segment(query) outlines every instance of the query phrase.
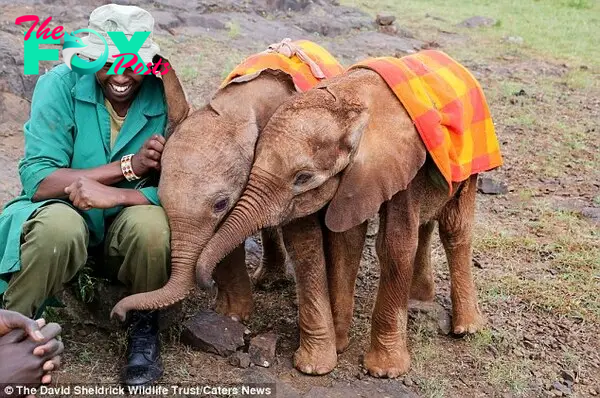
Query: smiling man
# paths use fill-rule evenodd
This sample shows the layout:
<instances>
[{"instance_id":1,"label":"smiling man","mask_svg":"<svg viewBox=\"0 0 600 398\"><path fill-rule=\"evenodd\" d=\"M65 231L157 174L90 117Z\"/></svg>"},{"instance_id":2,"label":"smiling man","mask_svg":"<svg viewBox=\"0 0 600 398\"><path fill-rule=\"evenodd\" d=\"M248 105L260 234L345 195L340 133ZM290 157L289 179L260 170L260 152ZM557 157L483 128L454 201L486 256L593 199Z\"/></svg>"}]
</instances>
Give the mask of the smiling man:
<instances>
[{"instance_id":1,"label":"smiling man","mask_svg":"<svg viewBox=\"0 0 600 398\"><path fill-rule=\"evenodd\" d=\"M45 300L61 290L85 264L90 252L99 253L103 258L99 271L127 285L133 293L152 291L163 286L168 278L170 235L166 216L159 203L156 185L167 122L167 112L163 82L154 75L138 75L128 68L120 74L108 74L110 63L95 74L79 75L62 63L39 78L33 95L30 119L24 126L25 150L19 169L23 190L22 195L6 205L0 216L0 289L5 307L31 317L39 310ZM131 317L126 365L122 373L123 382L130 385L148 384L162 376L156 313L138 312ZM138 7L109 4L94 10L90 16L89 27L105 37L109 45L109 63L119 51L106 32L122 31L129 40L136 31L152 31L154 20L148 12ZM150 63L160 50L150 35L137 53L145 64ZM79 54L97 60L106 48L92 42L89 37L82 40L88 45Z\"/></svg>"}]
</instances>

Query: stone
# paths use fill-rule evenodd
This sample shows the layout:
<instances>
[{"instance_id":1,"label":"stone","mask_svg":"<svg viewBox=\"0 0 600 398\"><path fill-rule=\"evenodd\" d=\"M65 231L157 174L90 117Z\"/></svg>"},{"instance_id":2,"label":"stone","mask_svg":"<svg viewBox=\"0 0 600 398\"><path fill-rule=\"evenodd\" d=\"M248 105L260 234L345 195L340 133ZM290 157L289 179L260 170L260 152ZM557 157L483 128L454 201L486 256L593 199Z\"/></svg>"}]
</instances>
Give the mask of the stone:
<instances>
[{"instance_id":1,"label":"stone","mask_svg":"<svg viewBox=\"0 0 600 398\"><path fill-rule=\"evenodd\" d=\"M271 387L275 386L276 393L271 396L279 398L298 398L302 397L302 394L296 390L290 385L287 383L283 382L268 370L260 367L251 367L241 372L242 383L249 384L254 384L254 387L264 386L265 387ZM258 398L267 396L264 394L255 396Z\"/></svg>"},{"instance_id":2,"label":"stone","mask_svg":"<svg viewBox=\"0 0 600 398\"><path fill-rule=\"evenodd\" d=\"M348 31L348 28L341 23L337 21L333 21L329 19L310 18L297 23L297 26L309 33L315 33L321 35L321 36L332 37L338 36Z\"/></svg>"},{"instance_id":3,"label":"stone","mask_svg":"<svg viewBox=\"0 0 600 398\"><path fill-rule=\"evenodd\" d=\"M600 225L600 208L594 207L584 207L581 211L582 216L586 218L595 224Z\"/></svg>"},{"instance_id":4,"label":"stone","mask_svg":"<svg viewBox=\"0 0 600 398\"><path fill-rule=\"evenodd\" d=\"M310 8L310 7L313 2L310 0L267 0L266 4L269 9L277 11L282 11L287 12L292 11L296 12L300 11L304 11Z\"/></svg>"},{"instance_id":5,"label":"stone","mask_svg":"<svg viewBox=\"0 0 600 398\"><path fill-rule=\"evenodd\" d=\"M438 312L438 324L439 330L442 334L447 335L452 331L452 323L450 314L445 310Z\"/></svg>"},{"instance_id":6,"label":"stone","mask_svg":"<svg viewBox=\"0 0 600 398\"><path fill-rule=\"evenodd\" d=\"M408 387L412 387L414 384L414 383L410 376L405 376L403 381L404 385Z\"/></svg>"},{"instance_id":7,"label":"stone","mask_svg":"<svg viewBox=\"0 0 600 398\"><path fill-rule=\"evenodd\" d=\"M227 24L220 19L214 16L208 15L189 14L182 17L184 21L185 25L189 26L200 27L210 30L210 29L219 30L223 30L227 29Z\"/></svg>"},{"instance_id":8,"label":"stone","mask_svg":"<svg viewBox=\"0 0 600 398\"><path fill-rule=\"evenodd\" d=\"M160 27L164 29L170 29L175 28L181 25L182 21L174 13L167 11L163 11L153 10L151 15L155 18L155 23Z\"/></svg>"},{"instance_id":9,"label":"stone","mask_svg":"<svg viewBox=\"0 0 600 398\"><path fill-rule=\"evenodd\" d=\"M259 267L261 263L262 259L262 247L258 240L260 239L257 235L247 238L245 242L246 262L255 268Z\"/></svg>"},{"instance_id":10,"label":"stone","mask_svg":"<svg viewBox=\"0 0 600 398\"><path fill-rule=\"evenodd\" d=\"M398 29L396 25L382 25L378 27L378 31L382 33L391 35L395 35L398 33Z\"/></svg>"},{"instance_id":11,"label":"stone","mask_svg":"<svg viewBox=\"0 0 600 398\"><path fill-rule=\"evenodd\" d=\"M229 363L230 365L244 369L249 367L251 363L250 358L248 353L246 353L239 351L237 351L229 357Z\"/></svg>"},{"instance_id":12,"label":"stone","mask_svg":"<svg viewBox=\"0 0 600 398\"><path fill-rule=\"evenodd\" d=\"M496 20L495 19L481 16L473 16L461 22L459 25L462 26L469 28L472 28L484 26L491 26L495 24Z\"/></svg>"},{"instance_id":13,"label":"stone","mask_svg":"<svg viewBox=\"0 0 600 398\"><path fill-rule=\"evenodd\" d=\"M376 23L381 26L388 26L393 24L396 19L396 17L392 15L382 15L378 14L376 17Z\"/></svg>"},{"instance_id":14,"label":"stone","mask_svg":"<svg viewBox=\"0 0 600 398\"><path fill-rule=\"evenodd\" d=\"M217 354L223 356L228 356L232 354L239 348L245 346L244 337L247 330L244 325L228 317L209 310L201 310L193 317L185 321L183 325L184 329L181 336L181 341L195 349Z\"/></svg>"},{"instance_id":15,"label":"stone","mask_svg":"<svg viewBox=\"0 0 600 398\"><path fill-rule=\"evenodd\" d=\"M12 133L6 135L12 135L15 133L20 133L24 123L28 120L30 111L30 106L29 102L19 96L9 92L0 92L0 124L2 124L5 129L11 130Z\"/></svg>"},{"instance_id":16,"label":"stone","mask_svg":"<svg viewBox=\"0 0 600 398\"><path fill-rule=\"evenodd\" d=\"M555 381L552 385L555 391L553 392L559 392L562 394L557 396L567 395L571 395L572 394L572 390L568 387L561 383L557 381Z\"/></svg>"},{"instance_id":17,"label":"stone","mask_svg":"<svg viewBox=\"0 0 600 398\"><path fill-rule=\"evenodd\" d=\"M494 194L492 195L500 194L504 194L508 193L508 189L507 185L503 182L495 180L489 177L483 177L479 176L477 183L477 188L479 192L486 194Z\"/></svg>"},{"instance_id":18,"label":"stone","mask_svg":"<svg viewBox=\"0 0 600 398\"><path fill-rule=\"evenodd\" d=\"M577 380L575 379L577 379L574 373L570 371L564 370L561 371L561 376L565 382L569 382L572 384L574 384Z\"/></svg>"},{"instance_id":19,"label":"stone","mask_svg":"<svg viewBox=\"0 0 600 398\"><path fill-rule=\"evenodd\" d=\"M589 390L590 394L590 395L595 396L599 395L598 394L597 389L593 387Z\"/></svg>"},{"instance_id":20,"label":"stone","mask_svg":"<svg viewBox=\"0 0 600 398\"><path fill-rule=\"evenodd\" d=\"M504 41L508 43L519 44L523 44L524 40L521 36L508 36L504 38Z\"/></svg>"},{"instance_id":21,"label":"stone","mask_svg":"<svg viewBox=\"0 0 600 398\"><path fill-rule=\"evenodd\" d=\"M276 346L278 338L278 335L271 333L264 333L266 334L261 334L251 339L249 346L248 352L251 362L256 365L264 367L268 367L272 365L274 361L276 352Z\"/></svg>"},{"instance_id":22,"label":"stone","mask_svg":"<svg viewBox=\"0 0 600 398\"><path fill-rule=\"evenodd\" d=\"M363 380L354 380L350 382L337 382L328 388L324 387L313 387L303 398L320 398L324 397L331 398L361 398L365 397L374 398L384 398L388 397L401 398L414 398L418 397L406 387L402 384L402 380L397 379L386 382L366 378Z\"/></svg>"}]
</instances>

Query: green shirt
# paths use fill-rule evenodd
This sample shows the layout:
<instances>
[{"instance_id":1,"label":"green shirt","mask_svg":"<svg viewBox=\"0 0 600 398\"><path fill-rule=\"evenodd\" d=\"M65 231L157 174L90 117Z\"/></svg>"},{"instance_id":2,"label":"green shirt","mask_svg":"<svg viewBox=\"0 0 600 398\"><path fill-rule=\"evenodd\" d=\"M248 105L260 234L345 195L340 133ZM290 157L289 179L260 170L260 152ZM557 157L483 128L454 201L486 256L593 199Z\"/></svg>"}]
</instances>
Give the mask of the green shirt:
<instances>
[{"instance_id":1,"label":"green shirt","mask_svg":"<svg viewBox=\"0 0 600 398\"><path fill-rule=\"evenodd\" d=\"M154 134L164 134L167 120L166 107L162 82L153 75L146 76L138 93L129 110L114 144L111 149L111 124L109 114L104 103L105 98L94 74L80 75L70 70L64 63L57 66L39 78L33 94L30 118L24 126L25 146L24 155L19 164L19 172L23 189L20 196L7 204L0 215L0 294L5 291L10 274L20 270L20 249L22 225L40 206L52 202L68 203L68 199L63 200L53 199L37 202L30 201L41 182L52 173L61 168L87 169L101 166L120 159L124 155L137 152L146 140ZM97 246L104 240L105 220L117 214L122 207L107 209L92 209L88 211L79 211L85 220L90 232L90 246ZM159 205L156 183L148 179L131 182L124 180L114 186L122 188L138 189L152 204Z\"/></svg>"}]
</instances>

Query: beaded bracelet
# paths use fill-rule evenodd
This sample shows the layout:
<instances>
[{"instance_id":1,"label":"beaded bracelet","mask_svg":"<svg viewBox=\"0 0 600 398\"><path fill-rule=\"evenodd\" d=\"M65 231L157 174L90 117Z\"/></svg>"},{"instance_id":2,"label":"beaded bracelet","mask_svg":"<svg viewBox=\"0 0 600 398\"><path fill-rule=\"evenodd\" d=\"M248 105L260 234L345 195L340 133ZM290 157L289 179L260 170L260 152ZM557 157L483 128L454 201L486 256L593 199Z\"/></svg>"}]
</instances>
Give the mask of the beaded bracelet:
<instances>
[{"instance_id":1,"label":"beaded bracelet","mask_svg":"<svg viewBox=\"0 0 600 398\"><path fill-rule=\"evenodd\" d=\"M121 159L121 169L124 176L128 181L138 180L141 178L135 174L133 170L132 161L133 154L129 154L124 156Z\"/></svg>"}]
</instances>

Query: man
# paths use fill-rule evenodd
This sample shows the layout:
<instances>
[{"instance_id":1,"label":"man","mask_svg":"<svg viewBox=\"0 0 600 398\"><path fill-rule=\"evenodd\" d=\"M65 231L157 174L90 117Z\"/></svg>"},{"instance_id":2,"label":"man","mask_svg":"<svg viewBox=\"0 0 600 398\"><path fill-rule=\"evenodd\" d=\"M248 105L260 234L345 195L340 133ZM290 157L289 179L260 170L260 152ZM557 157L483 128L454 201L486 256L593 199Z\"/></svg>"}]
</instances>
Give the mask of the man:
<instances>
[{"instance_id":1,"label":"man","mask_svg":"<svg viewBox=\"0 0 600 398\"><path fill-rule=\"evenodd\" d=\"M64 348L63 343L56 338L61 332L60 326L55 323L46 324L44 319L32 320L14 311L0 310L0 364L0 385L11 383L36 387L42 384L49 384L52 379L50 372L58 369L60 365L60 355ZM5 388L0 388L0 398L18 396L18 392L13 392Z\"/></svg>"},{"instance_id":2,"label":"man","mask_svg":"<svg viewBox=\"0 0 600 398\"><path fill-rule=\"evenodd\" d=\"M22 195L8 204L0 216L0 278L0 287L5 307L31 317L44 301L62 288L86 263L88 249L103 252L102 271L125 284L135 293L155 290L163 286L168 278L170 232L165 214L159 203L155 180L159 170L167 119L167 112L162 81L154 75L134 74L131 69L121 69L122 74L107 74L114 55L121 53L105 32L122 30L129 40L136 31L152 31L154 20L148 12L138 7L110 4L97 8L90 16L89 27L105 37L109 45L108 63L98 73L82 75L73 72L63 63L39 78L33 95L30 119L24 126L25 154L18 167L23 187ZM138 385L156 381L163 373L159 350L157 316L155 312L137 312L132 315L128 338L127 363L120 376L125 384ZM137 53L147 65L160 51L151 34ZM99 59L106 46L97 44L89 37L81 39L87 45L79 54L90 59Z\"/></svg>"}]
</instances>

